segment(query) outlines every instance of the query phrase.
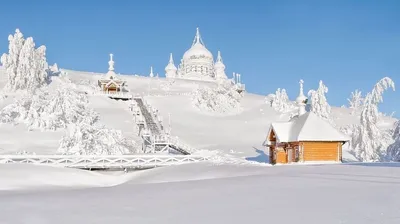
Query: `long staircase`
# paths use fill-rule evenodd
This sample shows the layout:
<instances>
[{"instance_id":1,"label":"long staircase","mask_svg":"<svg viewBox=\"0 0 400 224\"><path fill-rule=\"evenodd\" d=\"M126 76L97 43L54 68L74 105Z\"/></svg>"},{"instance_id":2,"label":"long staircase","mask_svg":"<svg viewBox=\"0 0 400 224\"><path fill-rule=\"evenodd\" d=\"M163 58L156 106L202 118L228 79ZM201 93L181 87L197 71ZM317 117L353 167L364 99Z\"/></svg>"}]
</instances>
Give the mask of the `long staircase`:
<instances>
[{"instance_id":1,"label":"long staircase","mask_svg":"<svg viewBox=\"0 0 400 224\"><path fill-rule=\"evenodd\" d=\"M170 144L170 147L174 150L184 155L190 155L190 153L182 148L178 146L177 146L174 144Z\"/></svg>"},{"instance_id":2,"label":"long staircase","mask_svg":"<svg viewBox=\"0 0 400 224\"><path fill-rule=\"evenodd\" d=\"M142 136L145 141L149 143L153 142L155 151L159 149L164 149L168 147L181 154L186 155L190 155L192 150L177 139L171 138L171 136L166 137L163 131L163 126L155 118L149 111L148 107L143 102L142 98L134 98L138 107L140 108L140 111L144 118L144 122L151 135L152 136Z\"/></svg>"},{"instance_id":3,"label":"long staircase","mask_svg":"<svg viewBox=\"0 0 400 224\"><path fill-rule=\"evenodd\" d=\"M147 108L144 104L142 98L135 98L135 100L137 104L140 109L143 116L145 120L145 122L152 135L160 135L161 133L159 128L157 124L154 120L153 117L147 109Z\"/></svg>"}]
</instances>

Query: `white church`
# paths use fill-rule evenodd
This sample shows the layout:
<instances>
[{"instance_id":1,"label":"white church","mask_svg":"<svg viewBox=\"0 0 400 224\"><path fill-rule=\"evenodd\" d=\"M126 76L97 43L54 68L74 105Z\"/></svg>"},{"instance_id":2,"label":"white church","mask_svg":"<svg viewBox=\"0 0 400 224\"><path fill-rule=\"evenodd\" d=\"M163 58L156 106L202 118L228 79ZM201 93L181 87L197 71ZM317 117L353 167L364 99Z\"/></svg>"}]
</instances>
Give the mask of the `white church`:
<instances>
[{"instance_id":1,"label":"white church","mask_svg":"<svg viewBox=\"0 0 400 224\"><path fill-rule=\"evenodd\" d=\"M191 47L191 48L186 51L183 56L177 69L174 63L172 54L171 52L169 62L165 69L167 79L168 78L178 78L213 81L214 80L223 80L227 79L227 75L225 73L225 66L222 59L220 51L218 51L217 57L215 63L212 53L206 48L204 43L200 35L199 27L197 31Z\"/></svg>"}]
</instances>

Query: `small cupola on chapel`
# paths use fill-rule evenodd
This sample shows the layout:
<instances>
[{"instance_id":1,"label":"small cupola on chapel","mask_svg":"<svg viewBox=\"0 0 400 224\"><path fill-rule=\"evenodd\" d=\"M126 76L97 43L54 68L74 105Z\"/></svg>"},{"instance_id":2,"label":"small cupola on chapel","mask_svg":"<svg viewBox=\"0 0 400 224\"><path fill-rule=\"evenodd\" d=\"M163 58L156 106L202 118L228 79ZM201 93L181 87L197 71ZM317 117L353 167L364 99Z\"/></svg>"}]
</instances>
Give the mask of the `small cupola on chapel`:
<instances>
[{"instance_id":1,"label":"small cupola on chapel","mask_svg":"<svg viewBox=\"0 0 400 224\"><path fill-rule=\"evenodd\" d=\"M299 95L296 99L296 103L298 104L299 110L298 115L300 116L306 113L306 105L308 100L306 96L304 95L303 90L303 85L304 81L302 80L300 80L299 85L300 83L300 88Z\"/></svg>"}]
</instances>

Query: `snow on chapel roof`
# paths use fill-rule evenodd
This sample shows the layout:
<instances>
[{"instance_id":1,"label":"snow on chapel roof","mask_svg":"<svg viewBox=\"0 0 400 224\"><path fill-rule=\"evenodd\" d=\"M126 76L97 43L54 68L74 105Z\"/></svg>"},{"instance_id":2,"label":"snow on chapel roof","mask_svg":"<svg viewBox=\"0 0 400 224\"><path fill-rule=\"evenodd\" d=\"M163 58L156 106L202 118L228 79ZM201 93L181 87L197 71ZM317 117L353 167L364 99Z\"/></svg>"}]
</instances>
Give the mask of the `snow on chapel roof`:
<instances>
[{"instance_id":1,"label":"snow on chapel roof","mask_svg":"<svg viewBox=\"0 0 400 224\"><path fill-rule=\"evenodd\" d=\"M327 122L316 115L312 112L308 112L289 122L282 122L272 123L269 132L273 130L279 142L287 142L310 141L350 141L349 137L343 134Z\"/></svg>"}]
</instances>

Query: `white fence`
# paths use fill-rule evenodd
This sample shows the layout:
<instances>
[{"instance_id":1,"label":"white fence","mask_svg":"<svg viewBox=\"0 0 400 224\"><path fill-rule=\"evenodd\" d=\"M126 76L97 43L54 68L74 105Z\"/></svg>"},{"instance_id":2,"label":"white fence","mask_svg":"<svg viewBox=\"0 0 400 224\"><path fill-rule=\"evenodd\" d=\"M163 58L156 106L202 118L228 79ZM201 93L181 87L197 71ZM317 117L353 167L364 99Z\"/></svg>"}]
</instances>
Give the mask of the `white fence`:
<instances>
[{"instance_id":1,"label":"white fence","mask_svg":"<svg viewBox=\"0 0 400 224\"><path fill-rule=\"evenodd\" d=\"M20 163L61 167L65 167L87 169L122 169L129 168L140 169L157 167L162 166L180 165L182 164L205 161L211 159L207 156L181 155L144 155L132 155L110 156L90 156L82 155L84 156L54 155L0 155L0 164L15 163Z\"/></svg>"}]
</instances>

